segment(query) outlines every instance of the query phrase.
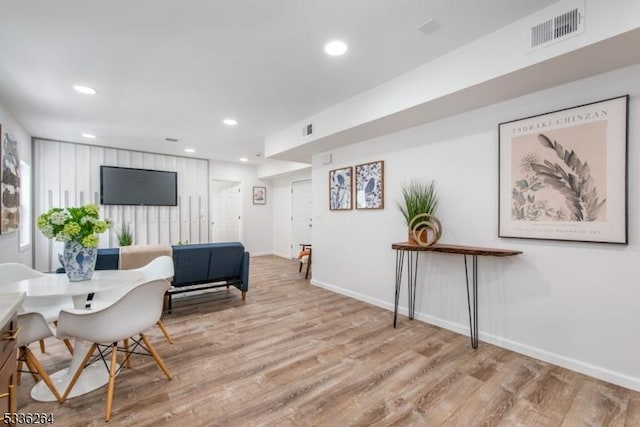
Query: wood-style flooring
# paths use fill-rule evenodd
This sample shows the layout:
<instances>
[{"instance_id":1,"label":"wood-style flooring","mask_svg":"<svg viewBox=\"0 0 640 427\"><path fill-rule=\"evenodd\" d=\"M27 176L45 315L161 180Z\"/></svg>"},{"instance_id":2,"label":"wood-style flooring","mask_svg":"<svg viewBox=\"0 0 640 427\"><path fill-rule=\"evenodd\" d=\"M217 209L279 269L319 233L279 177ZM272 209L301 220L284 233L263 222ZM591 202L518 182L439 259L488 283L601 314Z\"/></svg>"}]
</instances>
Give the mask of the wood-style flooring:
<instances>
[{"instance_id":1,"label":"wood-style flooring","mask_svg":"<svg viewBox=\"0 0 640 427\"><path fill-rule=\"evenodd\" d=\"M173 313L162 317L176 344L167 344L156 327L148 334L174 377L169 382L149 357L133 356L131 369L123 370L116 380L111 426L531 426L640 426L640 393L607 383L482 342L477 350L471 349L468 337L400 316L397 330L392 327L393 313L308 284L295 262L272 256L252 257L250 287L245 304L234 288L175 300ZM19 412L55 413L55 426L104 426L105 387L62 404L35 402L28 396L34 380L25 374L19 389ZM53 338L47 339L47 354L41 354L36 343L32 349L50 373L67 366L70 357L63 345Z\"/></svg>"}]
</instances>

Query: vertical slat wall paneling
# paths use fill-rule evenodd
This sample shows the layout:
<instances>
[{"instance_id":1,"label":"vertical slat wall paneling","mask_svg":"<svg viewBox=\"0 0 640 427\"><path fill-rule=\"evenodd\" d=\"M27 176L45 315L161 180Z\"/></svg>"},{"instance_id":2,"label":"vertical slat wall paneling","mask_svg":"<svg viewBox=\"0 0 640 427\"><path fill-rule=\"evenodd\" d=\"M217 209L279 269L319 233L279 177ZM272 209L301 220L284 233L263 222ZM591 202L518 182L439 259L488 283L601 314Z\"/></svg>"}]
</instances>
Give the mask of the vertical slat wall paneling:
<instances>
[{"instance_id":1,"label":"vertical slat wall paneling","mask_svg":"<svg viewBox=\"0 0 640 427\"><path fill-rule=\"evenodd\" d=\"M169 208L168 214L169 229L169 241L172 243L177 243L180 239L180 202L181 200L179 191L181 182L184 179L178 174L177 178L178 192L178 206L173 207ZM177 173L177 158L173 157L168 158L167 170L176 171Z\"/></svg>"},{"instance_id":2,"label":"vertical slat wall paneling","mask_svg":"<svg viewBox=\"0 0 640 427\"><path fill-rule=\"evenodd\" d=\"M34 185L35 204L34 219L54 206L61 206L60 176L59 171L60 146L56 143L49 144L34 144L34 176L35 174ZM54 263L50 256L60 244L49 240L37 230L34 234L34 253L35 267L41 271L51 271L58 262Z\"/></svg>"},{"instance_id":3,"label":"vertical slat wall paneling","mask_svg":"<svg viewBox=\"0 0 640 427\"><path fill-rule=\"evenodd\" d=\"M150 244L158 244L157 224L156 219L158 206L150 206L145 209L144 221L145 225L145 230L147 237L147 242ZM155 158L161 156L147 153L143 153L141 161L142 165L141 167L145 169L158 169L155 164Z\"/></svg>"},{"instance_id":4,"label":"vertical slat wall paneling","mask_svg":"<svg viewBox=\"0 0 640 427\"><path fill-rule=\"evenodd\" d=\"M209 171L208 164L199 160L196 165L197 175L196 183L198 187L199 203L199 210L198 214L199 226L199 241L204 242L210 241L209 236L210 231L209 220L209 194L208 190L209 176Z\"/></svg>"},{"instance_id":5,"label":"vertical slat wall paneling","mask_svg":"<svg viewBox=\"0 0 640 427\"><path fill-rule=\"evenodd\" d=\"M73 206L81 206L92 201L90 196L91 192L92 171L90 165L90 147L85 145L75 145L75 194L75 202Z\"/></svg>"},{"instance_id":6,"label":"vertical slat wall paneling","mask_svg":"<svg viewBox=\"0 0 640 427\"><path fill-rule=\"evenodd\" d=\"M90 188L91 194L91 202L99 206L100 206L100 214L101 218L111 218L109 210L110 206L101 206L100 201L100 166L104 164L104 159L106 150L101 147L89 146L89 160L88 165L91 178L91 184ZM113 229L99 235L99 247L109 247L113 246Z\"/></svg>"},{"instance_id":7,"label":"vertical slat wall paneling","mask_svg":"<svg viewBox=\"0 0 640 427\"><path fill-rule=\"evenodd\" d=\"M189 196L187 192L188 186L184 184L188 179L186 162L186 158L178 158L176 161L176 170L178 174L178 184L179 206L179 220L180 224L179 231L179 241L183 242L189 239L188 228L189 230Z\"/></svg>"},{"instance_id":8,"label":"vertical slat wall paneling","mask_svg":"<svg viewBox=\"0 0 640 427\"><path fill-rule=\"evenodd\" d=\"M179 241L195 243L209 242L209 219L208 160L178 157L54 141L36 140L34 142L34 170L35 217L53 207L77 206L91 202L100 204L100 179L99 170L101 165L175 171L178 175L178 206L173 207L139 206L101 206L101 217L112 219L117 230L125 222L133 228L135 244L175 244ZM41 271L52 271L58 267L58 253L62 252L63 243L48 240L38 231L34 235L35 267ZM117 240L113 231L100 235L99 247L117 247Z\"/></svg>"},{"instance_id":9,"label":"vertical slat wall paneling","mask_svg":"<svg viewBox=\"0 0 640 427\"><path fill-rule=\"evenodd\" d=\"M118 229L123 221L122 210L117 206L107 205L102 207L102 212L105 218L111 218L114 228ZM108 149L97 148L102 151L102 163L98 167L102 165L113 166L118 165L118 150L112 149ZM116 238L112 230L109 234L110 234L107 247L114 247L118 246ZM102 246L102 239L101 244Z\"/></svg>"},{"instance_id":10,"label":"vertical slat wall paneling","mask_svg":"<svg viewBox=\"0 0 640 427\"><path fill-rule=\"evenodd\" d=\"M75 144L60 144L60 155L59 159L60 167L60 188L64 198L62 207L77 206L75 187L76 181L76 161L75 156L76 152L75 148Z\"/></svg>"}]
</instances>

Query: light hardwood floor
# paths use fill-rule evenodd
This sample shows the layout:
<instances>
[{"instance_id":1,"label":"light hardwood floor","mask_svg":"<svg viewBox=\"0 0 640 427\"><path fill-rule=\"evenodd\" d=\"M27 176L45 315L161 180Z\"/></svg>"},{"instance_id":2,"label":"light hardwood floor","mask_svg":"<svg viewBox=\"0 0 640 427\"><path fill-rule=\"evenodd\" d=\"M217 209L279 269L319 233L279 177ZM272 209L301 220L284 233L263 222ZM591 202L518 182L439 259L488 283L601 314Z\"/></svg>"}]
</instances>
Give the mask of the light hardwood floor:
<instances>
[{"instance_id":1,"label":"light hardwood floor","mask_svg":"<svg viewBox=\"0 0 640 427\"><path fill-rule=\"evenodd\" d=\"M250 288L245 304L237 290L225 290L175 301L173 314L162 317L176 344L167 344L156 327L148 334L174 377L168 382L151 358L133 357L133 368L125 370L117 377L112 419L108 424L118 426L425 426L640 426L640 394L482 342L478 350L471 350L468 337L400 316L398 328L393 330L391 312L310 285L298 271L296 262L272 256L252 257ZM60 404L35 402L28 395L34 381L27 374L19 389L19 412L55 413L56 426L103 426L105 388ZM60 342L48 338L47 355L34 350L50 373L67 365L69 356Z\"/></svg>"}]
</instances>

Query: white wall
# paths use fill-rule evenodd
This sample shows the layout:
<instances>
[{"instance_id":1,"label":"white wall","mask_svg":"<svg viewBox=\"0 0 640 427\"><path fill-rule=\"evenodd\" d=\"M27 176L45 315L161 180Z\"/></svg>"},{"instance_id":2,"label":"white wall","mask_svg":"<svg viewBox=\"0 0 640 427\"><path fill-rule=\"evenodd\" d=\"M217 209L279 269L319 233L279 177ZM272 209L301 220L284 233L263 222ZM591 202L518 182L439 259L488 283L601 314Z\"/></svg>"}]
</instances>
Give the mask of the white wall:
<instances>
[{"instance_id":1,"label":"white wall","mask_svg":"<svg viewBox=\"0 0 640 427\"><path fill-rule=\"evenodd\" d=\"M312 151L314 144L316 149L327 150L361 141L385 133L445 117L453 112L458 113L587 76L614 69L637 62L628 62L627 52L638 52L633 43L629 48L598 50L597 44L639 27L640 2L636 0L618 0L612 3L599 0L585 0L584 33L534 51L529 48L530 27L575 7L576 0L562 0L539 11L380 85L304 119L265 138L265 155L286 160L295 160ZM316 131L312 136L301 138L300 130L308 123L313 123ZM571 52L571 59L553 61Z\"/></svg>"},{"instance_id":2,"label":"white wall","mask_svg":"<svg viewBox=\"0 0 640 427\"><path fill-rule=\"evenodd\" d=\"M273 243L271 228L273 220L273 212L274 202L269 181L257 179L257 167L248 165L242 165L211 160L210 166L209 180L237 181L241 183L242 204L241 209L241 239L246 249L253 255L268 254L272 253ZM252 200L252 192L253 186L262 186L267 187L267 203L263 205L253 205Z\"/></svg>"},{"instance_id":3,"label":"white wall","mask_svg":"<svg viewBox=\"0 0 640 427\"><path fill-rule=\"evenodd\" d=\"M395 258L391 243L406 241L406 228L395 204L403 180L414 178L435 178L441 195L439 215L444 225L443 243L449 243L523 250L523 255L507 258L480 258L479 325L481 339L640 391L640 341L636 340L640 316L638 305L640 298L640 258L638 181L640 177L640 153L636 143L640 138L640 65L532 94L334 151L332 165L321 165L321 153L313 157L314 229L314 268L313 283L393 310ZM503 239L497 237L498 203L498 123L622 95L631 94L629 125L629 242L628 246L571 242ZM468 334L468 323L462 256L429 253L421 256L416 307L416 318ZM385 209L370 211L328 211L328 170L377 160L385 160ZM400 299L401 311L406 314L407 300L405 281Z\"/></svg>"},{"instance_id":4,"label":"white wall","mask_svg":"<svg viewBox=\"0 0 640 427\"><path fill-rule=\"evenodd\" d=\"M0 101L0 125L2 134L9 131L18 142L18 147L20 159L30 165L32 164L31 157L31 137L17 120L13 116L5 106ZM0 235L0 263L9 262L17 262L32 266L32 261L31 246L20 249L19 240L19 231ZM2 139L2 135L0 135L0 142Z\"/></svg>"},{"instance_id":5,"label":"white wall","mask_svg":"<svg viewBox=\"0 0 640 427\"><path fill-rule=\"evenodd\" d=\"M293 182L311 179L311 171L300 173L274 179L271 185L274 203L273 220L273 253L284 258L291 258L292 230L292 224L291 220L292 212L292 195L291 190Z\"/></svg>"}]
</instances>

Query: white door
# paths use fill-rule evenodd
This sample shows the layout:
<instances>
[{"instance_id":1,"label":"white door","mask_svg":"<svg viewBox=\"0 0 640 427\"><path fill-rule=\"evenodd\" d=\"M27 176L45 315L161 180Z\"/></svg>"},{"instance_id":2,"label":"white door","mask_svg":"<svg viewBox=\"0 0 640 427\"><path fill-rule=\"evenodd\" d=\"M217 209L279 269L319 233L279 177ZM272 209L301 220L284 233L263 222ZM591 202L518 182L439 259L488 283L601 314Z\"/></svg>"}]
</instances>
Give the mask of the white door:
<instances>
[{"instance_id":1,"label":"white door","mask_svg":"<svg viewBox=\"0 0 640 427\"><path fill-rule=\"evenodd\" d=\"M212 223L212 242L236 241L240 241L240 222L241 218L240 209L240 183L229 181L218 181L214 180L212 183L213 192Z\"/></svg>"},{"instance_id":2,"label":"white door","mask_svg":"<svg viewBox=\"0 0 640 427\"><path fill-rule=\"evenodd\" d=\"M292 239L291 254L292 258L296 258L301 248L299 244L311 244L312 230L312 189L311 180L305 180L303 181L297 181L292 183Z\"/></svg>"}]
</instances>

